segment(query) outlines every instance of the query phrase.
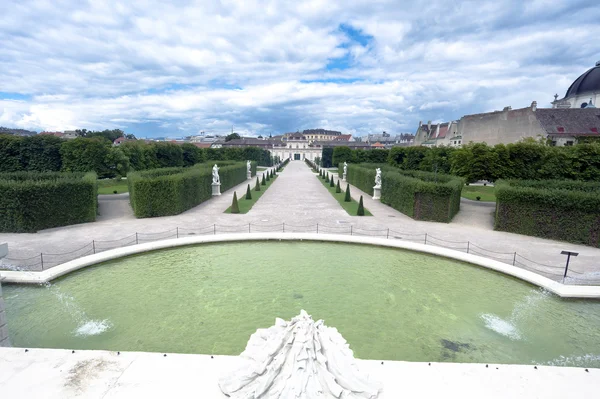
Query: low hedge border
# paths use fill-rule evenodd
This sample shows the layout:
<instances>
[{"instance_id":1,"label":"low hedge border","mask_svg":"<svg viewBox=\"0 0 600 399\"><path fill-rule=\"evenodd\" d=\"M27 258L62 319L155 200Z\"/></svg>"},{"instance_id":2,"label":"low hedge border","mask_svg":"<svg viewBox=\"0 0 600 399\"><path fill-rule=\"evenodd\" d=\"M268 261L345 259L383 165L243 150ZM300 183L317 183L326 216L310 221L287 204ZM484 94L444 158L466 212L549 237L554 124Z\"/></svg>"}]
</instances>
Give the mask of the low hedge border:
<instances>
[{"instance_id":1,"label":"low hedge border","mask_svg":"<svg viewBox=\"0 0 600 399\"><path fill-rule=\"evenodd\" d=\"M97 175L93 172L86 173L36 172L0 173L0 232L31 233L45 229L75 224L95 221L97 213Z\"/></svg>"},{"instance_id":2,"label":"low hedge border","mask_svg":"<svg viewBox=\"0 0 600 399\"><path fill-rule=\"evenodd\" d=\"M495 217L495 229L515 233L583 244L600 248L600 182L590 182L555 180L530 181L526 180L500 180L495 183L497 199Z\"/></svg>"},{"instance_id":3,"label":"low hedge border","mask_svg":"<svg viewBox=\"0 0 600 399\"><path fill-rule=\"evenodd\" d=\"M134 214L138 218L166 216L179 214L198 205L212 197L212 168L215 163L220 167L219 173L221 184L221 193L245 181L247 170L246 162L217 161L198 164L188 168L165 168L129 173L128 178L130 201ZM256 175L257 162L251 162L252 177Z\"/></svg>"},{"instance_id":4,"label":"low hedge border","mask_svg":"<svg viewBox=\"0 0 600 399\"><path fill-rule=\"evenodd\" d=\"M417 220L442 222L449 223L460 209L460 203L461 191L465 181L461 178L445 174L417 171L410 171L402 170L383 164L348 164L347 181L368 194L373 196L373 188L376 174L375 169L379 167L382 171L382 183L381 202ZM339 164L338 175L343 176L343 164Z\"/></svg>"}]
</instances>

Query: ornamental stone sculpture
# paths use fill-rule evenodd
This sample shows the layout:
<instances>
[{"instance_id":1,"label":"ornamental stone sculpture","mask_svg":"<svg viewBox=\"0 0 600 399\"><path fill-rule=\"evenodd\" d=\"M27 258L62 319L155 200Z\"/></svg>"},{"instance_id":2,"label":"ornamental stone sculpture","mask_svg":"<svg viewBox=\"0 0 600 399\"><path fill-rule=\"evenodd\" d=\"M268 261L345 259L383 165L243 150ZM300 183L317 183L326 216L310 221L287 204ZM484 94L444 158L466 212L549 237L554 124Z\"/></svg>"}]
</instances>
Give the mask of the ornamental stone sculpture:
<instances>
[{"instance_id":1,"label":"ornamental stone sculpture","mask_svg":"<svg viewBox=\"0 0 600 399\"><path fill-rule=\"evenodd\" d=\"M380 168L376 168L375 186L373 188L373 200L377 200L381 198L381 189L382 185L381 170Z\"/></svg>"},{"instance_id":2,"label":"ornamental stone sculpture","mask_svg":"<svg viewBox=\"0 0 600 399\"><path fill-rule=\"evenodd\" d=\"M382 389L379 383L359 371L349 346L337 329L325 326L322 319L316 322L302 309L299 315L293 318L289 322L276 318L275 325L267 329L260 329L251 336L245 350L240 356L244 364L238 369L220 379L219 386L224 394L234 399L272 398L377 399Z\"/></svg>"},{"instance_id":3,"label":"ornamental stone sculpture","mask_svg":"<svg viewBox=\"0 0 600 399\"><path fill-rule=\"evenodd\" d=\"M347 176L347 162L344 162L343 172L343 176L342 181L344 181L345 183Z\"/></svg>"},{"instance_id":4,"label":"ornamental stone sculpture","mask_svg":"<svg viewBox=\"0 0 600 399\"><path fill-rule=\"evenodd\" d=\"M215 164L212 169L212 184L220 184L219 168L218 168L217 164Z\"/></svg>"},{"instance_id":5,"label":"ornamental stone sculpture","mask_svg":"<svg viewBox=\"0 0 600 399\"><path fill-rule=\"evenodd\" d=\"M247 178L248 180L252 178L251 165L251 163L248 159L247 164Z\"/></svg>"}]
</instances>

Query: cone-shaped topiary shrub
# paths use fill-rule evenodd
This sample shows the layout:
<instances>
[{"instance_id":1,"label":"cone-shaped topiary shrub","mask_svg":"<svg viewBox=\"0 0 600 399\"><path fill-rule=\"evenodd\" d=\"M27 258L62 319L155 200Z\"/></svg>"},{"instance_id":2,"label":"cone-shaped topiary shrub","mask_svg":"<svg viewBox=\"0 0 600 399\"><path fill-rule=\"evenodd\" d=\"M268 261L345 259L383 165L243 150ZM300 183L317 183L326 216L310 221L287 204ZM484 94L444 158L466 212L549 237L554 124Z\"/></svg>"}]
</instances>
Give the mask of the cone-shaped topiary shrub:
<instances>
[{"instance_id":1,"label":"cone-shaped topiary shrub","mask_svg":"<svg viewBox=\"0 0 600 399\"><path fill-rule=\"evenodd\" d=\"M325 182L328 183L329 183L330 179L329 178L329 173L327 173L325 178Z\"/></svg>"},{"instance_id":2,"label":"cone-shaped topiary shrub","mask_svg":"<svg viewBox=\"0 0 600 399\"><path fill-rule=\"evenodd\" d=\"M362 194L359 201L359 203L357 211L357 216L363 216L365 215L363 203L363 199Z\"/></svg>"},{"instance_id":3,"label":"cone-shaped topiary shrub","mask_svg":"<svg viewBox=\"0 0 600 399\"><path fill-rule=\"evenodd\" d=\"M262 180L261 184L264 185L266 185L266 181L264 173L262 176Z\"/></svg>"},{"instance_id":4,"label":"cone-shaped topiary shrub","mask_svg":"<svg viewBox=\"0 0 600 399\"><path fill-rule=\"evenodd\" d=\"M335 187L335 185L333 175L330 180L330 187Z\"/></svg>"},{"instance_id":5,"label":"cone-shaped topiary shrub","mask_svg":"<svg viewBox=\"0 0 600 399\"><path fill-rule=\"evenodd\" d=\"M233 200L232 202L231 209L231 213L234 214L240 213L236 192L234 192Z\"/></svg>"},{"instance_id":6,"label":"cone-shaped topiary shrub","mask_svg":"<svg viewBox=\"0 0 600 399\"><path fill-rule=\"evenodd\" d=\"M259 178L257 175L256 180L255 191L261 191Z\"/></svg>"},{"instance_id":7,"label":"cone-shaped topiary shrub","mask_svg":"<svg viewBox=\"0 0 600 399\"><path fill-rule=\"evenodd\" d=\"M267 170L266 175L266 181L270 181L270 174Z\"/></svg>"},{"instance_id":8,"label":"cone-shaped topiary shrub","mask_svg":"<svg viewBox=\"0 0 600 399\"><path fill-rule=\"evenodd\" d=\"M344 202L351 202L351 198L349 184L347 184L347 189L346 187Z\"/></svg>"},{"instance_id":9,"label":"cone-shaped topiary shrub","mask_svg":"<svg viewBox=\"0 0 600 399\"><path fill-rule=\"evenodd\" d=\"M252 199L251 191L249 183L247 186L247 190L246 194L245 199L248 200Z\"/></svg>"},{"instance_id":10,"label":"cone-shaped topiary shrub","mask_svg":"<svg viewBox=\"0 0 600 399\"><path fill-rule=\"evenodd\" d=\"M341 193L341 189L339 181L339 179L338 179L336 187L336 191L334 192L338 193Z\"/></svg>"}]
</instances>

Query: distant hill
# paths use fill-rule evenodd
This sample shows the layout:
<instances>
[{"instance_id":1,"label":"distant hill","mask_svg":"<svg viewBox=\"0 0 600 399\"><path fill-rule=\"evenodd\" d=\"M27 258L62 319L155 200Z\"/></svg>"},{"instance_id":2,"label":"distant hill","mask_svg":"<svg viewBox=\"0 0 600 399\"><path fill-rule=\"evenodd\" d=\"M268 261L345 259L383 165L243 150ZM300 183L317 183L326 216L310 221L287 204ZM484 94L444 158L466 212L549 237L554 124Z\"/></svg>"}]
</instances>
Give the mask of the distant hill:
<instances>
[{"instance_id":1,"label":"distant hill","mask_svg":"<svg viewBox=\"0 0 600 399\"><path fill-rule=\"evenodd\" d=\"M7 134L21 136L32 136L37 135L37 132L28 130L22 129L9 128L0 126L0 134Z\"/></svg>"}]
</instances>

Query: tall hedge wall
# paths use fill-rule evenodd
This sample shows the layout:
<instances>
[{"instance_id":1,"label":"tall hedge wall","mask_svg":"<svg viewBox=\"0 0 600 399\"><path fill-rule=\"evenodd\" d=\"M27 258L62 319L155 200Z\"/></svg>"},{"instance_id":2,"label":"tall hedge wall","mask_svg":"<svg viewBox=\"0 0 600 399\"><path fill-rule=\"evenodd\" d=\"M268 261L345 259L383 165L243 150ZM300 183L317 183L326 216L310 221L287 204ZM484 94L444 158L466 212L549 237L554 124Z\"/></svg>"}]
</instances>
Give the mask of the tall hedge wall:
<instances>
[{"instance_id":1,"label":"tall hedge wall","mask_svg":"<svg viewBox=\"0 0 600 399\"><path fill-rule=\"evenodd\" d=\"M138 172L132 172L128 174L128 182L130 197L130 202L136 217L140 218L173 215L181 213L211 198L212 194L212 167L215 163L204 163L188 168L168 168L156 169ZM245 162L218 161L222 192L227 190L245 181L247 171ZM252 162L252 176L256 175L256 162Z\"/></svg>"},{"instance_id":2,"label":"tall hedge wall","mask_svg":"<svg viewBox=\"0 0 600 399\"><path fill-rule=\"evenodd\" d=\"M497 200L495 218L495 229L515 233L584 244L600 248L600 183L596 182L563 181L559 180L532 181L522 180L499 180L496 184L496 196Z\"/></svg>"},{"instance_id":3,"label":"tall hedge wall","mask_svg":"<svg viewBox=\"0 0 600 399\"><path fill-rule=\"evenodd\" d=\"M403 171L387 165L377 164L362 164L356 165L348 164L347 181L371 195L373 194L373 189L377 166L382 169L382 181L381 202L386 204L416 220L422 220L444 222L450 222L460 208L460 198L462 187L464 183L462 179L454 176L444 174L418 171ZM340 176L343 172L343 164L339 164L339 170Z\"/></svg>"},{"instance_id":4,"label":"tall hedge wall","mask_svg":"<svg viewBox=\"0 0 600 399\"><path fill-rule=\"evenodd\" d=\"M95 173L24 172L0 173L0 232L34 232L44 229L80 223L95 221L97 212L97 186Z\"/></svg>"}]
</instances>

